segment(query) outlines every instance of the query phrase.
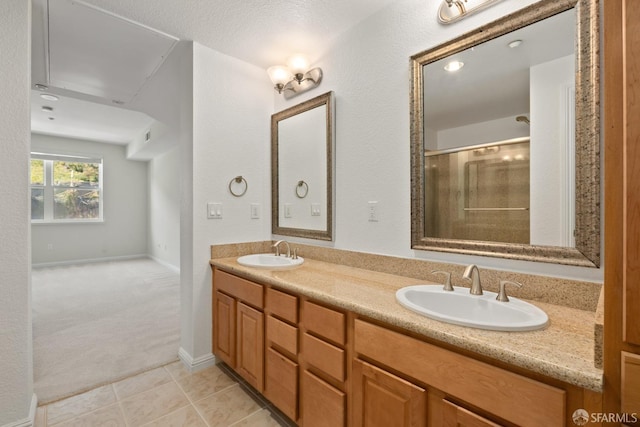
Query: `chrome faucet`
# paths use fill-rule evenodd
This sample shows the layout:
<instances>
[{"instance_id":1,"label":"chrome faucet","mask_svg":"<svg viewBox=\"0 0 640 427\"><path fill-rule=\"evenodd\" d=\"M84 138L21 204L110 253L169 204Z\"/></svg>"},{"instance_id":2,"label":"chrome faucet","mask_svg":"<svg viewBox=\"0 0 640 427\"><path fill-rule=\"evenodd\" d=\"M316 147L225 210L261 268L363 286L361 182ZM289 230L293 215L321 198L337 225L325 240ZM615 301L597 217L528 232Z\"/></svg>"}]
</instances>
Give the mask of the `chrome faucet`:
<instances>
[{"instance_id":1,"label":"chrome faucet","mask_svg":"<svg viewBox=\"0 0 640 427\"><path fill-rule=\"evenodd\" d=\"M480 279L480 273L478 267L474 264L470 264L465 270L463 274L463 278L470 280L472 282L470 290L470 294L475 295L483 295L483 292Z\"/></svg>"},{"instance_id":2,"label":"chrome faucet","mask_svg":"<svg viewBox=\"0 0 640 427\"><path fill-rule=\"evenodd\" d=\"M291 257L291 253L290 246L288 242L284 240L280 240L271 246L274 248L275 248L275 256L280 256L280 250L279 245L283 243L285 244L287 249L287 253L286 256L290 258Z\"/></svg>"},{"instance_id":3,"label":"chrome faucet","mask_svg":"<svg viewBox=\"0 0 640 427\"><path fill-rule=\"evenodd\" d=\"M506 293L506 285L513 285L518 287L519 288L523 286L521 283L517 282L504 280L500 280L499 285L499 292L497 296L496 295L496 300L503 302L509 302L509 299Z\"/></svg>"}]
</instances>

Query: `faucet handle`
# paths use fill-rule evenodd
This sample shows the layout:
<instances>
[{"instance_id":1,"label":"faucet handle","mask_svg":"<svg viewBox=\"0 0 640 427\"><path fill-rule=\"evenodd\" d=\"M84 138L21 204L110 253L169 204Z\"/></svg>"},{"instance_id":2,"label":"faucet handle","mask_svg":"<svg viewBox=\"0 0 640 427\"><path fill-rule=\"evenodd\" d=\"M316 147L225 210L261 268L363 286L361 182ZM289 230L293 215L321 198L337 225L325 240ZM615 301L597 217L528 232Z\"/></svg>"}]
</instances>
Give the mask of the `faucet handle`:
<instances>
[{"instance_id":1,"label":"faucet handle","mask_svg":"<svg viewBox=\"0 0 640 427\"><path fill-rule=\"evenodd\" d=\"M431 273L434 274L440 274L445 275L446 279L443 289L445 291L454 291L454 289L451 283L451 273L449 272L444 271L432 270Z\"/></svg>"},{"instance_id":2,"label":"faucet handle","mask_svg":"<svg viewBox=\"0 0 640 427\"><path fill-rule=\"evenodd\" d=\"M293 250L292 259L298 259L298 257L297 252L298 248L294 248Z\"/></svg>"},{"instance_id":3,"label":"faucet handle","mask_svg":"<svg viewBox=\"0 0 640 427\"><path fill-rule=\"evenodd\" d=\"M499 292L497 296L496 295L496 300L503 302L507 302L510 300L509 299L506 293L506 285L514 285L518 287L519 288L523 286L521 283L517 282L504 280L500 280L499 285Z\"/></svg>"}]
</instances>

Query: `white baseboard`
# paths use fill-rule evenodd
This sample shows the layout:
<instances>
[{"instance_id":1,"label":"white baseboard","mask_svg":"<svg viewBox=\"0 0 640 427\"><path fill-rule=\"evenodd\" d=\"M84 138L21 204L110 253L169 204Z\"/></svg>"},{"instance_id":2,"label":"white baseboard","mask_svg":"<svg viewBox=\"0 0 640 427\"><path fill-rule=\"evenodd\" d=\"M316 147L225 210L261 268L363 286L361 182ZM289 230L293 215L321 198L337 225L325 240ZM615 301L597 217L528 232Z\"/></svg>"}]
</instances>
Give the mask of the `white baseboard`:
<instances>
[{"instance_id":1,"label":"white baseboard","mask_svg":"<svg viewBox=\"0 0 640 427\"><path fill-rule=\"evenodd\" d=\"M76 260L64 261L45 263L38 263L32 264L32 268L42 268L60 266L70 265L85 264L101 262L105 262L126 260L142 258L148 258L148 254L138 254L134 255L111 257L97 258Z\"/></svg>"},{"instance_id":2,"label":"white baseboard","mask_svg":"<svg viewBox=\"0 0 640 427\"><path fill-rule=\"evenodd\" d=\"M180 268L156 257L152 255L147 255L148 258L166 267L172 271L178 274L180 274Z\"/></svg>"},{"instance_id":3,"label":"white baseboard","mask_svg":"<svg viewBox=\"0 0 640 427\"><path fill-rule=\"evenodd\" d=\"M194 359L185 349L181 347L178 353L179 358L182 362L187 370L192 373L202 370L211 366L215 365L216 361L215 356L211 353L198 357Z\"/></svg>"},{"instance_id":4,"label":"white baseboard","mask_svg":"<svg viewBox=\"0 0 640 427\"><path fill-rule=\"evenodd\" d=\"M32 397L28 417L11 423L6 424L0 427L35 427L35 422L36 412L38 400L36 394L33 394Z\"/></svg>"}]
</instances>

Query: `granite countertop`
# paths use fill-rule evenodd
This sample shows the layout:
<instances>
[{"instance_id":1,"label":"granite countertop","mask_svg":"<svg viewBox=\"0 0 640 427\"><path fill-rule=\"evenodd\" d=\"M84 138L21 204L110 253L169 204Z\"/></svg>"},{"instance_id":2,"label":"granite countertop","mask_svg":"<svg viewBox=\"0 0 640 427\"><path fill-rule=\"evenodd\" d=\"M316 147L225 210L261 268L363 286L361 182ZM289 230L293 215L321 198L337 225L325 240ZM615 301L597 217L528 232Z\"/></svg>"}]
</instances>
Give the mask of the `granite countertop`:
<instances>
[{"instance_id":1,"label":"granite countertop","mask_svg":"<svg viewBox=\"0 0 640 427\"><path fill-rule=\"evenodd\" d=\"M241 266L234 258L211 259L211 264L221 269L262 283L267 284L372 318L427 337L582 387L600 392L603 385L602 370L594 366L594 335L595 313L587 311L539 302L533 302L548 314L551 323L545 330L522 332L499 332L476 329L444 323L416 314L401 306L395 299L396 290L405 286L431 283L422 280L308 259L299 267L289 270L268 270Z\"/></svg>"}]
</instances>

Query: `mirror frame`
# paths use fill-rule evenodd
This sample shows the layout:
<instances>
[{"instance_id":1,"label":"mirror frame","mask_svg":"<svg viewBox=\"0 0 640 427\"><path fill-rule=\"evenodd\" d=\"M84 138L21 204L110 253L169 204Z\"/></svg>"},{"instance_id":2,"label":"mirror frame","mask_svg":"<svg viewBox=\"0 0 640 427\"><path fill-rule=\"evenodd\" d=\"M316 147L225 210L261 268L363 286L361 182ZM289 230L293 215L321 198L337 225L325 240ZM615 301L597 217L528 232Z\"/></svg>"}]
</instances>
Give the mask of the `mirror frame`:
<instances>
[{"instance_id":1,"label":"mirror frame","mask_svg":"<svg viewBox=\"0 0 640 427\"><path fill-rule=\"evenodd\" d=\"M331 241L333 240L334 194L334 149L335 139L334 135L335 129L334 121L335 113L335 104L334 95L331 91L274 114L271 117L271 160L272 182L272 233L279 235ZM324 105L326 106L326 176L327 180L326 215L326 230L317 230L287 227L281 227L279 223L279 209L278 136L278 125L280 121Z\"/></svg>"},{"instance_id":2,"label":"mirror frame","mask_svg":"<svg viewBox=\"0 0 640 427\"><path fill-rule=\"evenodd\" d=\"M410 102L411 144L411 249L458 253L589 267L600 267L600 84L599 41L599 0L542 0L445 43L412 56L411 61L411 93ZM573 8L576 12L576 60L575 95L576 102L575 163L576 198L575 205L575 248L569 247L535 245L434 238L425 236L424 212L425 208L424 182L423 107L423 67L427 64Z\"/></svg>"}]
</instances>

